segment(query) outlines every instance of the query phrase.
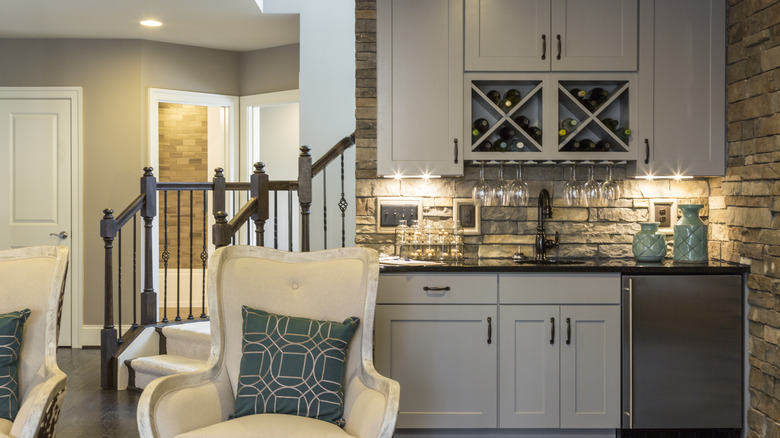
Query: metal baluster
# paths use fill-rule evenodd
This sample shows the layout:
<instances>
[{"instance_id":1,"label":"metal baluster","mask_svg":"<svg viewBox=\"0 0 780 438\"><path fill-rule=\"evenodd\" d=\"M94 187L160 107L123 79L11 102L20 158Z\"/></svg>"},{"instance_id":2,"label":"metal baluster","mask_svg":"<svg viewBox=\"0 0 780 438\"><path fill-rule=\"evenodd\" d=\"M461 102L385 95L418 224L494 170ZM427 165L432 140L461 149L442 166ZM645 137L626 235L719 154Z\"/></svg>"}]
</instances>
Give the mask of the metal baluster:
<instances>
[{"instance_id":1,"label":"metal baluster","mask_svg":"<svg viewBox=\"0 0 780 438\"><path fill-rule=\"evenodd\" d=\"M293 191L288 189L288 251L293 252L293 207L292 209L293 203Z\"/></svg>"},{"instance_id":2,"label":"metal baluster","mask_svg":"<svg viewBox=\"0 0 780 438\"><path fill-rule=\"evenodd\" d=\"M273 231L274 237L274 249L278 249L278 190L274 190L274 222L273 226L274 232Z\"/></svg>"},{"instance_id":3,"label":"metal baluster","mask_svg":"<svg viewBox=\"0 0 780 438\"><path fill-rule=\"evenodd\" d=\"M192 312L193 272L193 261L194 243L193 238L194 216L194 190L189 190L190 197L189 212L189 240L190 244L189 259L189 309L188 320L194 319Z\"/></svg>"},{"instance_id":4,"label":"metal baluster","mask_svg":"<svg viewBox=\"0 0 780 438\"><path fill-rule=\"evenodd\" d=\"M208 317L205 313L206 299L205 295L206 293L206 272L208 256L207 249L207 226L208 204L208 193L205 189L203 192L203 217L202 242L203 240L202 251L200 255L202 263L202 269L203 273L202 278L202 312L200 316L202 318Z\"/></svg>"},{"instance_id":5,"label":"metal baluster","mask_svg":"<svg viewBox=\"0 0 780 438\"><path fill-rule=\"evenodd\" d=\"M164 250L162 254L162 258L164 266L164 284L163 293L164 297L163 304L163 316L162 323L168 323L167 314L167 305L168 279L167 275L168 271L168 263L170 259L170 254L168 250L168 207L168 192L164 190L164 213L163 217L164 221Z\"/></svg>"},{"instance_id":6,"label":"metal baluster","mask_svg":"<svg viewBox=\"0 0 780 438\"><path fill-rule=\"evenodd\" d=\"M252 225L252 221L251 219L247 219L246 224L246 234L247 232L246 240L246 244L247 246L251 245ZM246 192L247 194L246 200L247 198L247 200L251 198L251 194L250 192Z\"/></svg>"},{"instance_id":7,"label":"metal baluster","mask_svg":"<svg viewBox=\"0 0 780 438\"><path fill-rule=\"evenodd\" d=\"M177 286L176 301L176 314L175 321L181 321L182 319L180 315L180 283L181 279L180 275L181 257L181 192L177 190L177 257L176 282Z\"/></svg>"},{"instance_id":8,"label":"metal baluster","mask_svg":"<svg viewBox=\"0 0 780 438\"><path fill-rule=\"evenodd\" d=\"M323 245L324 249L328 249L327 240L327 191L326 187L327 175L327 169L323 168L322 172L323 184L323 226L324 230L323 237Z\"/></svg>"},{"instance_id":9,"label":"metal baluster","mask_svg":"<svg viewBox=\"0 0 780 438\"><path fill-rule=\"evenodd\" d=\"M121 228L118 232L118 270L117 281L118 287L117 292L118 314L118 344L123 344L122 333L122 232Z\"/></svg>"},{"instance_id":10,"label":"metal baluster","mask_svg":"<svg viewBox=\"0 0 780 438\"><path fill-rule=\"evenodd\" d=\"M341 212L342 226L342 247L345 247L345 237L346 233L345 220L345 212L348 206L347 201L345 197L345 169L344 152L341 155L341 197L338 204L339 208Z\"/></svg>"},{"instance_id":11,"label":"metal baluster","mask_svg":"<svg viewBox=\"0 0 780 438\"><path fill-rule=\"evenodd\" d=\"M135 329L138 327L137 320L137 254L137 214L133 218L133 255L132 259L133 269L133 281L133 290L132 294L133 298L133 321L132 328Z\"/></svg>"}]
</instances>

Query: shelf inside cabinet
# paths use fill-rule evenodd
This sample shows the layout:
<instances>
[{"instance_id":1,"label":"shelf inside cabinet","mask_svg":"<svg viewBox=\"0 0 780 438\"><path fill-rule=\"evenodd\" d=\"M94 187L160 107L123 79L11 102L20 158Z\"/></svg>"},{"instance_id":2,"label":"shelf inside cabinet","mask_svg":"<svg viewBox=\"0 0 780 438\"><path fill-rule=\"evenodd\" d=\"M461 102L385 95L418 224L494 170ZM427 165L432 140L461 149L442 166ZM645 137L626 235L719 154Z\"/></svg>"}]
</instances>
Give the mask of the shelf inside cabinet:
<instances>
[{"instance_id":1,"label":"shelf inside cabinet","mask_svg":"<svg viewBox=\"0 0 780 438\"><path fill-rule=\"evenodd\" d=\"M542 80L476 80L471 83L471 140L470 155L475 158L496 158L495 154L523 155L542 151L543 94ZM507 156L507 159L515 158Z\"/></svg>"}]
</instances>

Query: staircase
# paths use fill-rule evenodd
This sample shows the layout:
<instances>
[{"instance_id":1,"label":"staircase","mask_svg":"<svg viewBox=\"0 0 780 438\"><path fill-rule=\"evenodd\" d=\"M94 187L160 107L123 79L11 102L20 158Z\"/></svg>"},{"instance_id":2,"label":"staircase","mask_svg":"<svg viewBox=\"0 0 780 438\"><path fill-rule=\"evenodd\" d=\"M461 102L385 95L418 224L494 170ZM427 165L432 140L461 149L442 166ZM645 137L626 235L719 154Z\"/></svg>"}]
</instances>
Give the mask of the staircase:
<instances>
[{"instance_id":1,"label":"staircase","mask_svg":"<svg viewBox=\"0 0 780 438\"><path fill-rule=\"evenodd\" d=\"M163 354L132 359L125 362L129 370L128 389L142 390L152 381L160 377L180 373L194 371L205 367L210 353L211 345L210 325L209 321L203 321L193 323L170 325L157 329L160 339L160 350Z\"/></svg>"}]
</instances>

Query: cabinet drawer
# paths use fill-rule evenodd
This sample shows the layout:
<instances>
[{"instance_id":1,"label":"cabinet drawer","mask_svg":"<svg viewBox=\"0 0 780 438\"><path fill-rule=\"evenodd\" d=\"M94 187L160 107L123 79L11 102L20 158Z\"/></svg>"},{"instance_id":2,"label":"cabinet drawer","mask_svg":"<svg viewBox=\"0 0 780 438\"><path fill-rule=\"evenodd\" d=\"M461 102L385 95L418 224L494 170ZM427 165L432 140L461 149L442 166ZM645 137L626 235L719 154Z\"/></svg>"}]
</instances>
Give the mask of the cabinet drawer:
<instances>
[{"instance_id":1,"label":"cabinet drawer","mask_svg":"<svg viewBox=\"0 0 780 438\"><path fill-rule=\"evenodd\" d=\"M532 274L500 274L499 279L499 295L501 304L620 304L620 273L534 273Z\"/></svg>"},{"instance_id":2,"label":"cabinet drawer","mask_svg":"<svg viewBox=\"0 0 780 438\"><path fill-rule=\"evenodd\" d=\"M377 304L400 304L405 303L432 304L495 304L497 299L497 274L437 274L431 273L421 274L383 274L379 277Z\"/></svg>"}]
</instances>

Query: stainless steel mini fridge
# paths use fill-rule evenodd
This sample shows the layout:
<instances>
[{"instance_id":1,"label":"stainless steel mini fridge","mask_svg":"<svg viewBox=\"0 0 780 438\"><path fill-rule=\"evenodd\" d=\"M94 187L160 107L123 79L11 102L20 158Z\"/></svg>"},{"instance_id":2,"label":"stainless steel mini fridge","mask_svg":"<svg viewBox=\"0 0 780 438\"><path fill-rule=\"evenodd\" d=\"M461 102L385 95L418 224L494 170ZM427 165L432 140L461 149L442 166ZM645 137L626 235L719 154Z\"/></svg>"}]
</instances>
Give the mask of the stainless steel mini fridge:
<instances>
[{"instance_id":1,"label":"stainless steel mini fridge","mask_svg":"<svg viewBox=\"0 0 780 438\"><path fill-rule=\"evenodd\" d=\"M622 428L627 429L652 429L741 428L743 419L743 368L742 275L668 275L658 276L623 276L622 317L623 334L622 339Z\"/></svg>"}]
</instances>

